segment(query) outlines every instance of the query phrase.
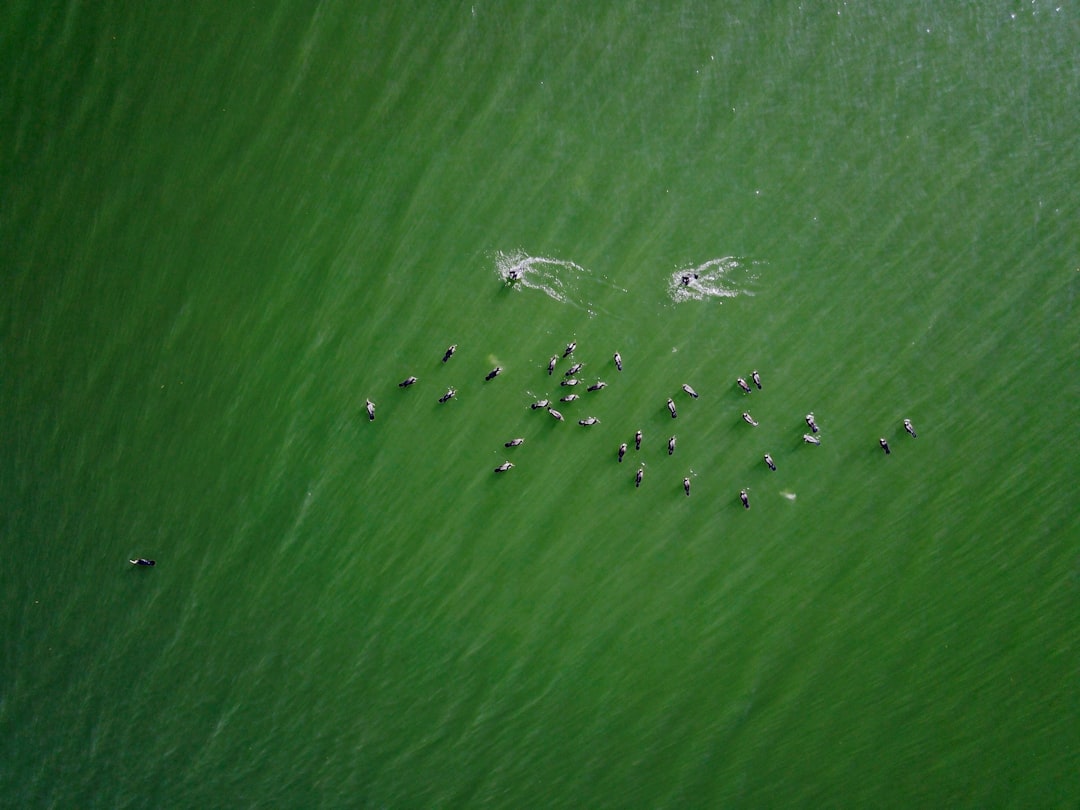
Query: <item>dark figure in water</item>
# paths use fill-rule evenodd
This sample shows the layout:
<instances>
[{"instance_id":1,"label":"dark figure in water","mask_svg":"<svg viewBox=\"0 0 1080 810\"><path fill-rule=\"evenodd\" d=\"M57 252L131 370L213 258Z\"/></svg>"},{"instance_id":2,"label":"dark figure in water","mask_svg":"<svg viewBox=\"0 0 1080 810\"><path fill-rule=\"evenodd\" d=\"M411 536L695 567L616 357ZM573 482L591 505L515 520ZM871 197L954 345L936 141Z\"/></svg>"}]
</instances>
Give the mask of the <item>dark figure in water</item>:
<instances>
[{"instance_id":1,"label":"dark figure in water","mask_svg":"<svg viewBox=\"0 0 1080 810\"><path fill-rule=\"evenodd\" d=\"M603 381L598 381L587 388L587 392L588 391L592 392L601 390L607 386L607 383Z\"/></svg>"},{"instance_id":2,"label":"dark figure in water","mask_svg":"<svg viewBox=\"0 0 1080 810\"><path fill-rule=\"evenodd\" d=\"M758 371L754 370L751 375L751 377L754 383L759 390L762 388L761 380Z\"/></svg>"},{"instance_id":3,"label":"dark figure in water","mask_svg":"<svg viewBox=\"0 0 1080 810\"><path fill-rule=\"evenodd\" d=\"M914 428L910 419L904 419L903 424L905 431L909 434L914 438L918 437Z\"/></svg>"},{"instance_id":4,"label":"dark figure in water","mask_svg":"<svg viewBox=\"0 0 1080 810\"><path fill-rule=\"evenodd\" d=\"M550 400L542 399L530 405L531 409L538 409L547 408L550 404Z\"/></svg>"},{"instance_id":5,"label":"dark figure in water","mask_svg":"<svg viewBox=\"0 0 1080 810\"><path fill-rule=\"evenodd\" d=\"M690 494L691 484L689 477L684 477L683 482L683 487L687 496L691 495Z\"/></svg>"},{"instance_id":6,"label":"dark figure in water","mask_svg":"<svg viewBox=\"0 0 1080 810\"><path fill-rule=\"evenodd\" d=\"M748 412L743 412L742 419L748 424L755 427L759 424Z\"/></svg>"},{"instance_id":7,"label":"dark figure in water","mask_svg":"<svg viewBox=\"0 0 1080 810\"><path fill-rule=\"evenodd\" d=\"M668 445L668 451L669 455L673 455L676 445L676 438L677 437L673 436L669 438Z\"/></svg>"},{"instance_id":8,"label":"dark figure in water","mask_svg":"<svg viewBox=\"0 0 1080 810\"><path fill-rule=\"evenodd\" d=\"M742 489L740 492L740 499L745 509L749 509L750 507L748 494L746 490Z\"/></svg>"},{"instance_id":9,"label":"dark figure in water","mask_svg":"<svg viewBox=\"0 0 1080 810\"><path fill-rule=\"evenodd\" d=\"M815 436L811 434L803 434L803 438L804 442L809 444L816 445L820 445L821 443L820 439Z\"/></svg>"},{"instance_id":10,"label":"dark figure in water","mask_svg":"<svg viewBox=\"0 0 1080 810\"><path fill-rule=\"evenodd\" d=\"M772 471L776 471L776 467L774 461L769 453L764 453L764 460L767 465Z\"/></svg>"},{"instance_id":11,"label":"dark figure in water","mask_svg":"<svg viewBox=\"0 0 1080 810\"><path fill-rule=\"evenodd\" d=\"M398 384L400 387L405 388L409 387L413 385L417 382L417 378L414 376L410 376Z\"/></svg>"},{"instance_id":12,"label":"dark figure in water","mask_svg":"<svg viewBox=\"0 0 1080 810\"><path fill-rule=\"evenodd\" d=\"M450 387L444 395L439 398L439 404L444 403L451 399L455 397L456 393L456 389Z\"/></svg>"},{"instance_id":13,"label":"dark figure in water","mask_svg":"<svg viewBox=\"0 0 1080 810\"><path fill-rule=\"evenodd\" d=\"M627 443L621 443L618 449L618 462L621 463L627 451Z\"/></svg>"},{"instance_id":14,"label":"dark figure in water","mask_svg":"<svg viewBox=\"0 0 1080 810\"><path fill-rule=\"evenodd\" d=\"M515 447L519 446L525 442L524 438L515 438L505 443L504 447Z\"/></svg>"},{"instance_id":15,"label":"dark figure in water","mask_svg":"<svg viewBox=\"0 0 1080 810\"><path fill-rule=\"evenodd\" d=\"M581 383L579 379L573 378L568 378L560 381L560 386L567 387L572 387L576 386Z\"/></svg>"},{"instance_id":16,"label":"dark figure in water","mask_svg":"<svg viewBox=\"0 0 1080 810\"><path fill-rule=\"evenodd\" d=\"M696 273L683 273L680 279L682 286L689 286L692 280L696 280L700 276Z\"/></svg>"},{"instance_id":17,"label":"dark figure in water","mask_svg":"<svg viewBox=\"0 0 1080 810\"><path fill-rule=\"evenodd\" d=\"M583 419L579 420L579 425L587 427L597 424L600 420L595 417L590 416Z\"/></svg>"},{"instance_id":18,"label":"dark figure in water","mask_svg":"<svg viewBox=\"0 0 1080 810\"><path fill-rule=\"evenodd\" d=\"M506 282L511 285L517 281L521 278L519 271L515 269L511 269L506 276Z\"/></svg>"},{"instance_id":19,"label":"dark figure in water","mask_svg":"<svg viewBox=\"0 0 1080 810\"><path fill-rule=\"evenodd\" d=\"M573 353L576 348L576 342L571 342L567 344L564 352L563 357L569 357Z\"/></svg>"},{"instance_id":20,"label":"dark figure in water","mask_svg":"<svg viewBox=\"0 0 1080 810\"><path fill-rule=\"evenodd\" d=\"M556 354L549 360L548 369L549 376L552 375L554 369L556 365L559 358Z\"/></svg>"},{"instance_id":21,"label":"dark figure in water","mask_svg":"<svg viewBox=\"0 0 1080 810\"><path fill-rule=\"evenodd\" d=\"M891 452L889 445L886 439L883 437L879 439L879 444L884 451L886 455L890 454Z\"/></svg>"},{"instance_id":22,"label":"dark figure in water","mask_svg":"<svg viewBox=\"0 0 1080 810\"><path fill-rule=\"evenodd\" d=\"M563 415L558 411L554 409L549 408L548 411L551 416L558 421L564 421Z\"/></svg>"},{"instance_id":23,"label":"dark figure in water","mask_svg":"<svg viewBox=\"0 0 1080 810\"><path fill-rule=\"evenodd\" d=\"M151 567L156 565L156 561L154 560L142 558L128 560L132 565L141 566L146 566Z\"/></svg>"},{"instance_id":24,"label":"dark figure in water","mask_svg":"<svg viewBox=\"0 0 1080 810\"><path fill-rule=\"evenodd\" d=\"M682 389L691 397L695 399L699 397L698 393L688 384L682 384Z\"/></svg>"},{"instance_id":25,"label":"dark figure in water","mask_svg":"<svg viewBox=\"0 0 1080 810\"><path fill-rule=\"evenodd\" d=\"M644 469L639 467L636 473L635 478L635 487L640 487L643 477Z\"/></svg>"},{"instance_id":26,"label":"dark figure in water","mask_svg":"<svg viewBox=\"0 0 1080 810\"><path fill-rule=\"evenodd\" d=\"M750 393L751 389L744 378L737 378L737 383L740 389L745 393Z\"/></svg>"},{"instance_id":27,"label":"dark figure in water","mask_svg":"<svg viewBox=\"0 0 1080 810\"><path fill-rule=\"evenodd\" d=\"M489 381L493 379L500 374L501 374L503 369L500 367L495 367L492 371L487 374L484 381Z\"/></svg>"},{"instance_id":28,"label":"dark figure in water","mask_svg":"<svg viewBox=\"0 0 1080 810\"><path fill-rule=\"evenodd\" d=\"M641 443L642 439L642 431L638 430L635 434L635 449L640 450Z\"/></svg>"},{"instance_id":29,"label":"dark figure in water","mask_svg":"<svg viewBox=\"0 0 1080 810\"><path fill-rule=\"evenodd\" d=\"M622 372L622 359L619 352L617 350L613 356L614 363L618 371Z\"/></svg>"},{"instance_id":30,"label":"dark figure in water","mask_svg":"<svg viewBox=\"0 0 1080 810\"><path fill-rule=\"evenodd\" d=\"M575 401L580 398L578 394L569 394L560 398L560 402L569 403Z\"/></svg>"},{"instance_id":31,"label":"dark figure in water","mask_svg":"<svg viewBox=\"0 0 1080 810\"><path fill-rule=\"evenodd\" d=\"M369 417L369 421L375 421L375 405L370 399L366 399L366 410Z\"/></svg>"},{"instance_id":32,"label":"dark figure in water","mask_svg":"<svg viewBox=\"0 0 1080 810\"><path fill-rule=\"evenodd\" d=\"M453 344L447 348L442 359L443 363L447 362L453 355L456 351L457 347L457 344Z\"/></svg>"},{"instance_id":33,"label":"dark figure in water","mask_svg":"<svg viewBox=\"0 0 1080 810\"><path fill-rule=\"evenodd\" d=\"M675 405L672 399L668 397L667 402L667 407L670 413L672 418L677 418L677 413Z\"/></svg>"},{"instance_id":34,"label":"dark figure in water","mask_svg":"<svg viewBox=\"0 0 1080 810\"><path fill-rule=\"evenodd\" d=\"M574 363L564 374L565 377L573 377L576 373L582 369L583 364L579 362L580 363Z\"/></svg>"},{"instance_id":35,"label":"dark figure in water","mask_svg":"<svg viewBox=\"0 0 1080 810\"><path fill-rule=\"evenodd\" d=\"M494 469L494 472L499 473L505 472L514 467L513 463L508 460Z\"/></svg>"},{"instance_id":36,"label":"dark figure in water","mask_svg":"<svg viewBox=\"0 0 1080 810\"><path fill-rule=\"evenodd\" d=\"M815 420L814 414L811 412L806 415L805 419L807 424L810 428L813 434L819 432L819 428Z\"/></svg>"}]
</instances>

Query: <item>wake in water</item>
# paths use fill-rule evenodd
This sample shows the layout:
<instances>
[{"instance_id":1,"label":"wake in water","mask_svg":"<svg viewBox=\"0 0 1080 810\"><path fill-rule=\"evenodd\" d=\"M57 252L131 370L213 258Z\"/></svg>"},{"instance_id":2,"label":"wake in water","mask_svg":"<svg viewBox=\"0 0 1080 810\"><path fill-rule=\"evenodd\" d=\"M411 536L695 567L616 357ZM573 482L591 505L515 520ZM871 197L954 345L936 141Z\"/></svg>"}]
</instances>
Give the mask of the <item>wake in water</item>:
<instances>
[{"instance_id":1,"label":"wake in water","mask_svg":"<svg viewBox=\"0 0 1080 810\"><path fill-rule=\"evenodd\" d=\"M596 306L590 298L589 289L606 288L626 292L570 260L530 256L523 251L507 253L499 251L495 257L495 269L501 280L516 289L526 289L539 290L554 300L584 309L592 316L596 314Z\"/></svg>"},{"instance_id":2,"label":"wake in water","mask_svg":"<svg viewBox=\"0 0 1080 810\"><path fill-rule=\"evenodd\" d=\"M700 266L675 270L668 279L668 295L676 303L692 300L702 300L713 297L726 298L741 295L752 295L750 284L758 278L752 269L754 263L748 263L734 257L725 257L707 261Z\"/></svg>"}]
</instances>

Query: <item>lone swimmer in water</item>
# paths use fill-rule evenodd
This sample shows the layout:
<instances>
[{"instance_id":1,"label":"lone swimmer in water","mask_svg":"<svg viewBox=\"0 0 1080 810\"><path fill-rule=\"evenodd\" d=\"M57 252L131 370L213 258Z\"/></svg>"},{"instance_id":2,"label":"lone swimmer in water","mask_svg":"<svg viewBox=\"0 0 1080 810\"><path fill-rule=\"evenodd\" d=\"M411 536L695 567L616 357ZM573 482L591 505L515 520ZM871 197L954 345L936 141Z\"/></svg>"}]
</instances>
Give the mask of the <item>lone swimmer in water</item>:
<instances>
[{"instance_id":1,"label":"lone swimmer in water","mask_svg":"<svg viewBox=\"0 0 1080 810\"><path fill-rule=\"evenodd\" d=\"M681 275L680 281L683 286L689 286L692 280L696 280L700 276L696 273L685 273Z\"/></svg>"},{"instance_id":2,"label":"lone swimmer in water","mask_svg":"<svg viewBox=\"0 0 1080 810\"><path fill-rule=\"evenodd\" d=\"M904 419L903 424L905 431L909 434L914 438L918 437L914 428L910 419Z\"/></svg>"},{"instance_id":3,"label":"lone swimmer in water","mask_svg":"<svg viewBox=\"0 0 1080 810\"><path fill-rule=\"evenodd\" d=\"M456 396L456 389L450 387L444 395L439 398L439 404L444 403Z\"/></svg>"},{"instance_id":4,"label":"lone swimmer in water","mask_svg":"<svg viewBox=\"0 0 1080 810\"><path fill-rule=\"evenodd\" d=\"M547 408L550 404L550 400L546 399L542 399L533 403L530 405L531 409L540 409Z\"/></svg>"},{"instance_id":5,"label":"lone swimmer in water","mask_svg":"<svg viewBox=\"0 0 1080 810\"><path fill-rule=\"evenodd\" d=\"M557 363L558 359L558 355L553 355L549 361L548 368L548 372L549 376L552 375L554 369Z\"/></svg>"},{"instance_id":6,"label":"lone swimmer in water","mask_svg":"<svg viewBox=\"0 0 1080 810\"><path fill-rule=\"evenodd\" d=\"M748 424L755 427L759 424L750 414L749 412L742 412L742 419Z\"/></svg>"},{"instance_id":7,"label":"lone swimmer in water","mask_svg":"<svg viewBox=\"0 0 1080 810\"><path fill-rule=\"evenodd\" d=\"M618 371L622 372L622 359L620 354L617 350L613 356L614 363Z\"/></svg>"},{"instance_id":8,"label":"lone swimmer in water","mask_svg":"<svg viewBox=\"0 0 1080 810\"><path fill-rule=\"evenodd\" d=\"M511 285L520 279L521 275L516 268L509 271L506 276L506 283Z\"/></svg>"},{"instance_id":9,"label":"lone swimmer in water","mask_svg":"<svg viewBox=\"0 0 1080 810\"><path fill-rule=\"evenodd\" d=\"M805 419L807 424L810 428L813 433L819 432L819 428L815 420L814 414L811 412L806 415Z\"/></svg>"},{"instance_id":10,"label":"lone swimmer in water","mask_svg":"<svg viewBox=\"0 0 1080 810\"><path fill-rule=\"evenodd\" d=\"M642 439L642 431L638 430L635 434L635 449L640 450L641 443Z\"/></svg>"},{"instance_id":11,"label":"lone swimmer in water","mask_svg":"<svg viewBox=\"0 0 1080 810\"><path fill-rule=\"evenodd\" d=\"M129 562L133 565L138 566L142 566L151 567L156 565L156 561L154 560L144 558L130 559Z\"/></svg>"},{"instance_id":12,"label":"lone swimmer in water","mask_svg":"<svg viewBox=\"0 0 1080 810\"><path fill-rule=\"evenodd\" d=\"M751 375L751 377L756 386L760 390L762 387L761 380L758 371L754 370Z\"/></svg>"},{"instance_id":13,"label":"lone swimmer in water","mask_svg":"<svg viewBox=\"0 0 1080 810\"><path fill-rule=\"evenodd\" d=\"M457 344L453 344L447 348L442 359L443 363L447 362L454 354L457 348Z\"/></svg>"},{"instance_id":14,"label":"lone swimmer in water","mask_svg":"<svg viewBox=\"0 0 1080 810\"><path fill-rule=\"evenodd\" d=\"M890 454L891 452L889 445L886 439L883 437L879 439L879 445L884 451L886 455Z\"/></svg>"},{"instance_id":15,"label":"lone swimmer in water","mask_svg":"<svg viewBox=\"0 0 1080 810\"><path fill-rule=\"evenodd\" d=\"M366 399L366 410L370 421L375 421L375 405L370 399Z\"/></svg>"},{"instance_id":16,"label":"lone swimmer in water","mask_svg":"<svg viewBox=\"0 0 1080 810\"><path fill-rule=\"evenodd\" d=\"M668 445L668 454L671 455L673 454L676 446L676 438L677 437L673 436L669 438Z\"/></svg>"},{"instance_id":17,"label":"lone swimmer in water","mask_svg":"<svg viewBox=\"0 0 1080 810\"><path fill-rule=\"evenodd\" d=\"M764 453L764 460L767 465L772 471L776 471L776 467L774 461L769 453Z\"/></svg>"},{"instance_id":18,"label":"lone swimmer in water","mask_svg":"<svg viewBox=\"0 0 1080 810\"><path fill-rule=\"evenodd\" d=\"M501 366L497 366L490 372L485 376L485 381L489 381L493 379L497 376L502 373L503 370Z\"/></svg>"},{"instance_id":19,"label":"lone swimmer in water","mask_svg":"<svg viewBox=\"0 0 1080 810\"><path fill-rule=\"evenodd\" d=\"M576 341L571 341L573 342L568 343L566 347L564 352L563 357L569 357L573 353L576 348Z\"/></svg>"},{"instance_id":20,"label":"lone swimmer in water","mask_svg":"<svg viewBox=\"0 0 1080 810\"><path fill-rule=\"evenodd\" d=\"M399 387L405 388L409 387L413 385L417 382L417 378L414 376L410 376L398 384Z\"/></svg>"},{"instance_id":21,"label":"lone swimmer in water","mask_svg":"<svg viewBox=\"0 0 1080 810\"><path fill-rule=\"evenodd\" d=\"M691 484L689 477L684 477L683 482L683 487L687 496L690 496Z\"/></svg>"},{"instance_id":22,"label":"lone swimmer in water","mask_svg":"<svg viewBox=\"0 0 1080 810\"><path fill-rule=\"evenodd\" d=\"M505 462L494 469L494 472L499 473L505 472L514 467L513 463L509 461L505 461Z\"/></svg>"},{"instance_id":23,"label":"lone swimmer in water","mask_svg":"<svg viewBox=\"0 0 1080 810\"><path fill-rule=\"evenodd\" d=\"M672 418L677 418L677 413L675 405L672 399L668 397L667 402L667 407L670 413Z\"/></svg>"},{"instance_id":24,"label":"lone swimmer in water","mask_svg":"<svg viewBox=\"0 0 1080 810\"><path fill-rule=\"evenodd\" d=\"M688 384L682 384L682 389L691 397L695 399L699 397L698 393Z\"/></svg>"},{"instance_id":25,"label":"lone swimmer in water","mask_svg":"<svg viewBox=\"0 0 1080 810\"><path fill-rule=\"evenodd\" d=\"M804 442L809 444L816 445L822 444L819 438L811 434L803 434L803 438Z\"/></svg>"},{"instance_id":26,"label":"lone swimmer in water","mask_svg":"<svg viewBox=\"0 0 1080 810\"><path fill-rule=\"evenodd\" d=\"M618 462L621 463L627 451L627 443L621 443L618 449Z\"/></svg>"},{"instance_id":27,"label":"lone swimmer in water","mask_svg":"<svg viewBox=\"0 0 1080 810\"><path fill-rule=\"evenodd\" d=\"M601 390L607 386L606 382L597 380L597 382L587 388L587 391L592 392Z\"/></svg>"},{"instance_id":28,"label":"lone swimmer in water","mask_svg":"<svg viewBox=\"0 0 1080 810\"><path fill-rule=\"evenodd\" d=\"M750 507L749 499L747 491L743 488L740 492L740 499L745 509L749 509Z\"/></svg>"},{"instance_id":29,"label":"lone swimmer in water","mask_svg":"<svg viewBox=\"0 0 1080 810\"><path fill-rule=\"evenodd\" d=\"M573 364L564 374L565 377L573 377L579 371L583 368L583 363L578 362Z\"/></svg>"},{"instance_id":30,"label":"lone swimmer in water","mask_svg":"<svg viewBox=\"0 0 1080 810\"><path fill-rule=\"evenodd\" d=\"M745 393L750 393L751 389L744 378L740 377L737 379L737 383L740 389Z\"/></svg>"},{"instance_id":31,"label":"lone swimmer in water","mask_svg":"<svg viewBox=\"0 0 1080 810\"><path fill-rule=\"evenodd\" d=\"M639 487L643 479L644 469L640 466L636 473L635 478L635 488Z\"/></svg>"},{"instance_id":32,"label":"lone swimmer in water","mask_svg":"<svg viewBox=\"0 0 1080 810\"><path fill-rule=\"evenodd\" d=\"M515 438L507 442L503 445L508 448L513 447L519 446L524 443L525 439L523 438Z\"/></svg>"}]
</instances>

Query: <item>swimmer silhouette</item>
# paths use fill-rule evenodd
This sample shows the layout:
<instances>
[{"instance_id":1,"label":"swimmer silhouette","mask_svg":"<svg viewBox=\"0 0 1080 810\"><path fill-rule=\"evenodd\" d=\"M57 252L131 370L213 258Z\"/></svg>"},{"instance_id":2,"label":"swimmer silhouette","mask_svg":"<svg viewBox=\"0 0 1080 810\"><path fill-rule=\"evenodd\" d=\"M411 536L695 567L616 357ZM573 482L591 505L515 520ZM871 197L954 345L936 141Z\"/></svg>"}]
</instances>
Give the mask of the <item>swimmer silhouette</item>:
<instances>
[{"instance_id":1,"label":"swimmer silhouette","mask_svg":"<svg viewBox=\"0 0 1080 810\"><path fill-rule=\"evenodd\" d=\"M447 348L442 359L442 362L446 362L453 356L457 349L457 344L453 344Z\"/></svg>"},{"instance_id":2,"label":"swimmer silhouette","mask_svg":"<svg viewBox=\"0 0 1080 810\"><path fill-rule=\"evenodd\" d=\"M132 565L139 566L145 566L150 567L156 565L156 561L154 560L144 558L130 559L129 561Z\"/></svg>"}]
</instances>

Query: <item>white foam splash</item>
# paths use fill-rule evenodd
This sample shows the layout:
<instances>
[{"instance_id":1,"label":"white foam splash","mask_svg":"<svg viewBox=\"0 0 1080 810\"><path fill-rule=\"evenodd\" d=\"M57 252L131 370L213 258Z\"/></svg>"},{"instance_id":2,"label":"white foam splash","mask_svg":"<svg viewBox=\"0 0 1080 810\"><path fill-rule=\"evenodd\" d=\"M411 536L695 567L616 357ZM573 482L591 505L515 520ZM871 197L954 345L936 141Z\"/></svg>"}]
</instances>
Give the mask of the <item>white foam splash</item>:
<instances>
[{"instance_id":1,"label":"white foam splash","mask_svg":"<svg viewBox=\"0 0 1080 810\"><path fill-rule=\"evenodd\" d=\"M500 251L495 254L495 271L503 282L512 281L512 288L538 290L557 301L584 309L592 316L596 314L596 306L590 299L586 289L589 285L602 286L626 292L571 260L530 256L522 250L508 253Z\"/></svg>"},{"instance_id":2,"label":"white foam splash","mask_svg":"<svg viewBox=\"0 0 1080 810\"><path fill-rule=\"evenodd\" d=\"M735 257L725 257L710 260L698 266L679 269L673 272L668 279L668 295L676 303L694 300L702 300L713 297L726 298L742 295L753 295L749 285L758 277L752 269L755 263L746 262Z\"/></svg>"}]
</instances>

